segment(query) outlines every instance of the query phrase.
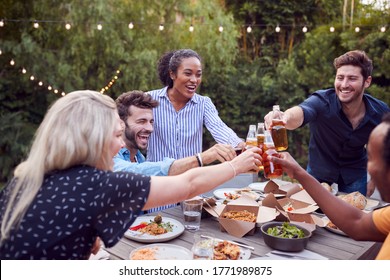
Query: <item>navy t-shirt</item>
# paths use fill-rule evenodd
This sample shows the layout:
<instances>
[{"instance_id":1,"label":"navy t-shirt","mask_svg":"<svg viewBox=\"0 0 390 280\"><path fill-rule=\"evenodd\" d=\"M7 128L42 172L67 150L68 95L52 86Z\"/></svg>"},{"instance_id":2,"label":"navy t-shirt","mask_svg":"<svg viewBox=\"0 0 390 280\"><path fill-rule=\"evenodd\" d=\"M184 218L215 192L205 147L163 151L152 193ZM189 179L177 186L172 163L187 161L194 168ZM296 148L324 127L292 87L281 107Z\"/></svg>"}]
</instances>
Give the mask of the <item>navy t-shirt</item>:
<instances>
[{"instance_id":1,"label":"navy t-shirt","mask_svg":"<svg viewBox=\"0 0 390 280\"><path fill-rule=\"evenodd\" d=\"M133 173L104 171L88 166L77 166L69 169L55 172L45 176L43 184L23 218L18 229L12 231L9 238L0 248L0 259L86 259L90 254L92 246L98 235L107 247L111 247L116 244L139 214L146 202L150 189L150 177ZM5 201L11 190L14 181L3 190L0 197L1 216L2 218L6 205Z\"/></svg>"},{"instance_id":2,"label":"navy t-shirt","mask_svg":"<svg viewBox=\"0 0 390 280\"><path fill-rule=\"evenodd\" d=\"M357 128L353 129L351 124L343 112L340 102L333 88L331 89L316 91L312 95L299 105L303 109L304 115L304 121L302 126L309 123L310 129L309 155L308 164L312 175L319 180L330 182L337 182L340 175L345 184L349 184L364 176L367 171L367 162L366 145L371 132L381 121L383 114L390 111L389 106L385 103L367 94L362 95L366 108L366 112L363 119Z\"/></svg>"}]
</instances>

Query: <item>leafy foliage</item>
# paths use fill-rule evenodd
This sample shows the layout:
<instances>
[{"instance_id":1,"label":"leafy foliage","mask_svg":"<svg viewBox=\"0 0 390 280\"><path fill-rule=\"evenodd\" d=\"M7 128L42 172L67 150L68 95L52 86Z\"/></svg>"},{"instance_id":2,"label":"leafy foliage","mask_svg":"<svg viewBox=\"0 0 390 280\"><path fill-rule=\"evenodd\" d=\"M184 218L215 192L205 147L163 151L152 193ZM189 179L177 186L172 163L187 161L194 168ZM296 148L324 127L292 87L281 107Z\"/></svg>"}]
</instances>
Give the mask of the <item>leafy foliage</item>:
<instances>
[{"instance_id":1,"label":"leafy foliage","mask_svg":"<svg viewBox=\"0 0 390 280\"><path fill-rule=\"evenodd\" d=\"M105 93L114 98L123 92L135 89L149 90L161 87L156 71L158 58L166 51L182 48L192 48L202 56L204 75L199 93L211 97L223 119L243 139L246 135L248 126L262 121L274 104L279 104L283 110L298 104L315 90L333 86L334 72L333 59L346 51L353 49L364 49L374 62L373 84L367 92L390 104L390 31L381 32L373 27L390 22L389 11L355 3L353 23L362 27L358 34L349 24L342 26L343 0L219 0L215 1L201 0L182 1L178 0L115 0L65 1L56 0L24 1L2 0L0 4L0 18L6 19L5 26L0 29L1 64L0 77L0 123L1 127L0 152L1 181L5 182L12 175L12 170L26 155L35 130L41 121L49 105L60 96L47 89L49 84L60 91L68 92L78 89L101 90L116 74L120 77ZM307 159L308 127L289 132L289 152L304 166ZM215 143L210 134L205 133L204 149ZM36 29L31 25L34 20L39 20L40 28ZM72 24L70 31L64 28L65 21ZM252 33L247 33L246 28L250 24L253 28ZM310 32L303 33L302 28L306 24ZM157 30L159 23L164 25L164 31ZM274 29L278 24L282 30L277 34ZM218 32L218 25L224 26L224 32ZM26 67L27 74L21 74L21 67ZM331 25L335 27L335 33L328 32ZM194 27L193 33L187 30L192 23ZM104 27L99 31L96 26L99 22ZM133 30L127 27L131 21L134 25ZM37 84L41 78L44 82L43 87ZM9 63L12 58L16 61L13 67ZM37 78L33 81L29 80L31 75ZM353 19L347 17L348 24Z\"/></svg>"}]
</instances>

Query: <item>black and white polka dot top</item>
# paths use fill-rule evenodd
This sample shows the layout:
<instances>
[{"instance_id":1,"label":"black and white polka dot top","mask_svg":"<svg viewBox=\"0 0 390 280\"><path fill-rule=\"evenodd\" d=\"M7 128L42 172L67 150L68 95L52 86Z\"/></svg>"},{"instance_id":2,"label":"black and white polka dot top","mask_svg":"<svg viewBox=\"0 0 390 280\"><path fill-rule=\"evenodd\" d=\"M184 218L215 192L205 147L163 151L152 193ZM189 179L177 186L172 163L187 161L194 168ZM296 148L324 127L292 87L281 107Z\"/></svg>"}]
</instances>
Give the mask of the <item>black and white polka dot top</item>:
<instances>
[{"instance_id":1,"label":"black and white polka dot top","mask_svg":"<svg viewBox=\"0 0 390 280\"><path fill-rule=\"evenodd\" d=\"M117 243L134 220L140 214L149 194L150 188L150 177L128 172L115 172L103 171L87 166L78 166L65 170L57 171L45 176L43 185L24 216L18 229L12 231L10 237L0 246L0 259L84 259L88 258L94 241L98 235L107 247L112 247ZM11 183L0 193L0 217L2 218L5 209L6 201L13 184Z\"/></svg>"}]
</instances>

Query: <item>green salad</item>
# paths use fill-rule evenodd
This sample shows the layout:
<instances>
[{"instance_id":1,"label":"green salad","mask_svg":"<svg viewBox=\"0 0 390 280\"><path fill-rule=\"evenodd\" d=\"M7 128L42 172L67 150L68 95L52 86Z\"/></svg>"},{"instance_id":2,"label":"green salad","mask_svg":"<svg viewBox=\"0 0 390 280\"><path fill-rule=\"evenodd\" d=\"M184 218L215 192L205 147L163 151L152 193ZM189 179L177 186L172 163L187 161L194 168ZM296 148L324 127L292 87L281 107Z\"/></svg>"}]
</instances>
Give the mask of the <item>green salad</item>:
<instances>
[{"instance_id":1,"label":"green salad","mask_svg":"<svg viewBox=\"0 0 390 280\"><path fill-rule=\"evenodd\" d=\"M305 236L304 231L291 224L287 222L283 222L282 226L277 226L268 228L267 231L268 234L274 236L284 238L304 238Z\"/></svg>"}]
</instances>

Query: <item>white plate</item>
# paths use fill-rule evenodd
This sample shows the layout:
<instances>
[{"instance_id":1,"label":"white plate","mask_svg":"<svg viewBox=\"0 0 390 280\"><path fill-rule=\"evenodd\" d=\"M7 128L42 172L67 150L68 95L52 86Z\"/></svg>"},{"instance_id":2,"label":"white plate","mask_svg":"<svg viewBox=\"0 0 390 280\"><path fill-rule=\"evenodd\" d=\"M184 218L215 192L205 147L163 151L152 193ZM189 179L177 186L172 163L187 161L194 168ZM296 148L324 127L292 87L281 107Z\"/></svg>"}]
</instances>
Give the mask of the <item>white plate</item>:
<instances>
[{"instance_id":1,"label":"white plate","mask_svg":"<svg viewBox=\"0 0 390 280\"><path fill-rule=\"evenodd\" d=\"M253 190L264 192L264 189L268 182L268 181L264 182L255 182L248 185L249 188Z\"/></svg>"},{"instance_id":2,"label":"white plate","mask_svg":"<svg viewBox=\"0 0 390 280\"><path fill-rule=\"evenodd\" d=\"M193 256L191 251L183 247L177 245L169 244L163 244L158 243L154 244L151 244L139 247L139 248L133 250L130 254L129 258L132 259L132 257L138 250L142 249L146 249L151 248L149 249L155 250L154 259L159 260L192 260Z\"/></svg>"},{"instance_id":3,"label":"white plate","mask_svg":"<svg viewBox=\"0 0 390 280\"><path fill-rule=\"evenodd\" d=\"M247 192L240 192L239 193L240 189L234 188L222 188L214 191L214 195L217 199L224 200L228 198L225 195L225 193L237 194L240 198L243 195L247 195L256 200L260 197L260 194L253 192L250 191L250 190Z\"/></svg>"},{"instance_id":4,"label":"white plate","mask_svg":"<svg viewBox=\"0 0 390 280\"><path fill-rule=\"evenodd\" d=\"M325 226L325 229L331 232L335 233L339 235L346 236L348 237L348 235L341 230L337 228L337 229L327 226Z\"/></svg>"},{"instance_id":5,"label":"white plate","mask_svg":"<svg viewBox=\"0 0 390 280\"><path fill-rule=\"evenodd\" d=\"M222 200L226 199L226 195L225 197L224 193L228 193L237 194L236 190L238 189L235 188L219 188L221 189L216 189L213 193L215 197Z\"/></svg>"},{"instance_id":6,"label":"white plate","mask_svg":"<svg viewBox=\"0 0 390 280\"><path fill-rule=\"evenodd\" d=\"M250 249L245 248L241 247L238 244L238 246L240 250L240 254L238 258L238 260L248 260L250 258L251 254L251 253ZM216 240L215 243L216 246L219 242L223 242L223 240ZM229 240L225 240L228 242L229 242Z\"/></svg>"},{"instance_id":7,"label":"white plate","mask_svg":"<svg viewBox=\"0 0 390 280\"><path fill-rule=\"evenodd\" d=\"M143 234L137 231L127 230L124 235L125 237L139 242L146 243L151 243L168 241L173 239L181 235L185 231L184 225L180 222L172 218L162 217L162 223L170 222L172 225L172 232L168 232L163 234L157 235L150 235L145 233ZM141 216L137 218L131 226L132 227L138 225L143 222L148 222L153 221L155 216L151 216L147 215L148 216Z\"/></svg>"}]
</instances>

